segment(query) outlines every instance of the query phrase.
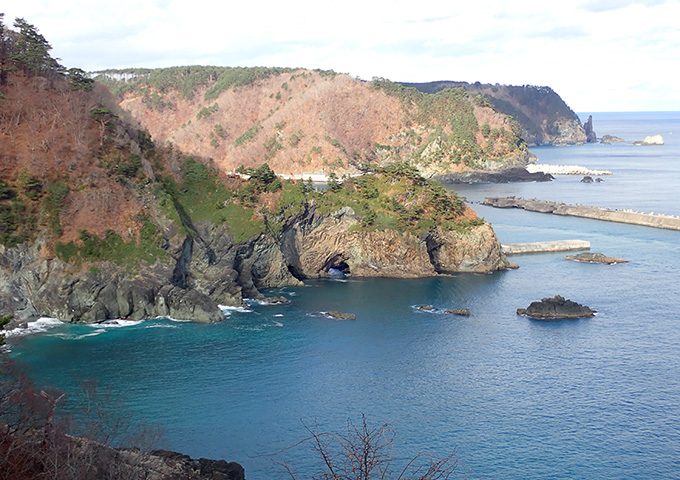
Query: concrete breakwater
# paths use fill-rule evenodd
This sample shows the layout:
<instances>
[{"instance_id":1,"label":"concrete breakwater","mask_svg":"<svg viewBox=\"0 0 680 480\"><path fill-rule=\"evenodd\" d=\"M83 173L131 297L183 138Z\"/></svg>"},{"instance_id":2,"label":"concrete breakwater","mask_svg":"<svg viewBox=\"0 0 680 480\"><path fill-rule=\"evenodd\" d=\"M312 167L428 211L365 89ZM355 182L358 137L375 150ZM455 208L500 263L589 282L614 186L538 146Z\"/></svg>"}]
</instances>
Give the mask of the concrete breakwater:
<instances>
[{"instance_id":1,"label":"concrete breakwater","mask_svg":"<svg viewBox=\"0 0 680 480\"><path fill-rule=\"evenodd\" d=\"M530 199L526 199L522 197L486 197L481 204L501 208L520 208L531 211L581 217L614 222L625 223L664 229L680 230L680 218L676 216L636 212L629 210L614 210L605 208L590 206L572 205L559 202Z\"/></svg>"},{"instance_id":2,"label":"concrete breakwater","mask_svg":"<svg viewBox=\"0 0 680 480\"><path fill-rule=\"evenodd\" d=\"M502 252L507 255L529 253L552 252L582 250L590 250L590 242L581 240L559 240L557 241L550 241L523 243L516 243L502 244Z\"/></svg>"}]
</instances>

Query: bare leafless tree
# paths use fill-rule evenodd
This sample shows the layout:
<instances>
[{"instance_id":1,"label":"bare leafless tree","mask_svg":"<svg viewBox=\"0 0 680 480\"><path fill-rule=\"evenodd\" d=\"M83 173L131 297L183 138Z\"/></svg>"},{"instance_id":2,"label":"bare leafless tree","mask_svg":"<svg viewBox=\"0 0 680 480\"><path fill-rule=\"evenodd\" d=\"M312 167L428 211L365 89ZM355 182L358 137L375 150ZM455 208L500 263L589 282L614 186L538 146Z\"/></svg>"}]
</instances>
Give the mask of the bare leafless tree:
<instances>
[{"instance_id":1,"label":"bare leafless tree","mask_svg":"<svg viewBox=\"0 0 680 480\"><path fill-rule=\"evenodd\" d=\"M365 415L362 414L360 426L355 425L351 420L347 420L347 431L340 434L321 431L317 422L311 427L302 423L309 435L292 447L296 447L309 443L319 459L318 471L312 473L312 480L447 480L455 473L458 462L455 458L455 450L446 457L438 458L424 452L413 457L403 466L398 468L393 465L395 433L390 424L386 423L374 428L369 427ZM280 463L293 480L301 478L290 464ZM279 455L288 450L286 449L273 455Z\"/></svg>"},{"instance_id":2,"label":"bare leafless tree","mask_svg":"<svg viewBox=\"0 0 680 480\"><path fill-rule=\"evenodd\" d=\"M13 361L0 358L0 408L0 480L43 479L63 480L100 479L131 479L144 478L146 471L134 462L142 461L143 456L127 455L124 461L118 461L122 450L108 447L113 441L123 446L128 442L138 442L134 452L145 452L159 441L163 431L158 427L148 425L138 429L131 428L129 420L124 414L120 400L99 388L94 381L83 382L77 421L62 412L61 404L66 397L63 393L47 389L38 389ZM71 436L75 432L80 436Z\"/></svg>"}]
</instances>

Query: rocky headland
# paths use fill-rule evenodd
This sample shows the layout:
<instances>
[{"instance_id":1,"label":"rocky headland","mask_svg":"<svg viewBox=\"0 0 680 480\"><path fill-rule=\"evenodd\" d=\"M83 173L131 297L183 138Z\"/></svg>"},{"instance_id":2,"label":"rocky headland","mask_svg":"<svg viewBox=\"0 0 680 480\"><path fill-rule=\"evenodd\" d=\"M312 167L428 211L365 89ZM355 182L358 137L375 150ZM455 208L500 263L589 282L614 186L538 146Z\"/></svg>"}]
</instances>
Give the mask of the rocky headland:
<instances>
[{"instance_id":1,"label":"rocky headland","mask_svg":"<svg viewBox=\"0 0 680 480\"><path fill-rule=\"evenodd\" d=\"M559 295L549 298L544 298L540 301L533 302L526 308L519 308L516 314L538 319L572 319L595 316L596 311L588 307L569 300Z\"/></svg>"},{"instance_id":2,"label":"rocky headland","mask_svg":"<svg viewBox=\"0 0 680 480\"><path fill-rule=\"evenodd\" d=\"M493 230L453 194L448 194L438 183L422 178L414 168L397 164L363 176L332 183L326 191L318 192L303 182L280 181L266 165L249 173L249 180L230 178L225 184L217 174L193 159L185 159L177 178L133 179L125 184L130 193L140 197L145 207L141 236L127 240L110 229L101 237L84 229L70 242L37 235L34 241L0 246L0 265L2 269L0 311L14 314L15 324L36 316L47 316L70 322L98 322L114 318L142 319L161 316L207 322L224 320L220 305L242 305L245 298L264 299L261 290L273 287L301 285L301 279L327 277L332 268L357 276L414 278L449 272L492 272L509 266Z\"/></svg>"},{"instance_id":3,"label":"rocky headland","mask_svg":"<svg viewBox=\"0 0 680 480\"><path fill-rule=\"evenodd\" d=\"M437 81L424 83L403 83L403 85L428 93L436 93L449 88L460 88L479 96L496 110L512 117L516 122L520 138L531 146L548 144L555 145L577 145L598 140L593 127L592 115L583 125L576 113L549 87L527 85L521 86L459 82L455 81Z\"/></svg>"}]
</instances>

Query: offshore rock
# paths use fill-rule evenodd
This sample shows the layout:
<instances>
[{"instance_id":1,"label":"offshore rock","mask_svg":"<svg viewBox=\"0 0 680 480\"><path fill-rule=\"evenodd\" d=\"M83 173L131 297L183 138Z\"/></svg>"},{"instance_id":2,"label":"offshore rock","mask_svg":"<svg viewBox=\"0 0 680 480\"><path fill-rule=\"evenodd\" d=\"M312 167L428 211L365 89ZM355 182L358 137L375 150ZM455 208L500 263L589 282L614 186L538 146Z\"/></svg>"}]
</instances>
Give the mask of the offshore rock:
<instances>
[{"instance_id":1,"label":"offshore rock","mask_svg":"<svg viewBox=\"0 0 680 480\"><path fill-rule=\"evenodd\" d=\"M473 183L501 183L524 182L543 182L550 181L554 179L552 175L541 172L529 172L525 167L517 167L502 170L492 171L470 170L437 176L434 178L442 183L450 184Z\"/></svg>"},{"instance_id":2,"label":"offshore rock","mask_svg":"<svg viewBox=\"0 0 680 480\"><path fill-rule=\"evenodd\" d=\"M356 320L356 314L334 311L330 311L325 313L325 316L338 320Z\"/></svg>"},{"instance_id":3,"label":"offshore rock","mask_svg":"<svg viewBox=\"0 0 680 480\"><path fill-rule=\"evenodd\" d=\"M607 134L602 137L600 141L602 144L606 144L621 143L626 141L622 138L616 136L610 135Z\"/></svg>"},{"instance_id":4,"label":"offshore rock","mask_svg":"<svg viewBox=\"0 0 680 480\"><path fill-rule=\"evenodd\" d=\"M519 308L516 314L538 319L570 319L594 316L596 312L588 307L566 299L561 296L557 295L552 298L544 298L539 302L533 302L525 309Z\"/></svg>"},{"instance_id":5,"label":"offshore rock","mask_svg":"<svg viewBox=\"0 0 680 480\"><path fill-rule=\"evenodd\" d=\"M660 145L664 145L664 141L662 136L658 134L656 135L651 136L647 136L641 141L637 141L633 142L634 145L651 146Z\"/></svg>"},{"instance_id":6,"label":"offshore rock","mask_svg":"<svg viewBox=\"0 0 680 480\"><path fill-rule=\"evenodd\" d=\"M570 256L566 256L565 259L575 261L587 263L601 263L610 264L627 263L628 261L624 259L615 257L610 257L605 255L601 253L595 253L588 252Z\"/></svg>"}]
</instances>

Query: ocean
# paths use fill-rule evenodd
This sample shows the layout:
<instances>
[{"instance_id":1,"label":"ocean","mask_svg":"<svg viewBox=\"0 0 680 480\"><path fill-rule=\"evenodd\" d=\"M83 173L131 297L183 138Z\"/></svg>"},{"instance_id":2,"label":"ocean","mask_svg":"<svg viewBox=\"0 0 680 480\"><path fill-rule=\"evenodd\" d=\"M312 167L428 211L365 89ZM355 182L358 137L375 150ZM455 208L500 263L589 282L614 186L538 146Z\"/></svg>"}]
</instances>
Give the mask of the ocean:
<instances>
[{"instance_id":1,"label":"ocean","mask_svg":"<svg viewBox=\"0 0 680 480\"><path fill-rule=\"evenodd\" d=\"M306 281L304 287L277 289L267 294L288 296L290 305L251 304L250 308L226 310L227 320L217 324L182 323L164 319L103 325L48 324L41 333L10 338L11 353L40 385L50 385L69 393L73 400L83 379L95 379L101 389L120 397L132 422L162 423L166 431L163 447L197 457L222 458L243 464L248 480L289 479L281 463L291 465L303 480L315 473L321 462L308 444L295 445L308 435L305 424L325 432L346 433L348 420L359 426L363 414L371 428L388 422L395 433L394 464L396 468L423 451L442 458L454 452L458 463L456 478L483 479L678 479L680 469L680 232L515 210L495 209L477 204L486 196L516 196L680 215L680 113L674 112L592 113L597 135L612 134L631 142L658 133L664 137L664 146L600 145L532 148L542 164L573 164L614 172L601 183L581 183L581 177L559 176L554 182L453 186L492 226L503 243L572 239L590 240L592 251L630 260L623 265L583 264L564 260L565 252L511 256L520 269L486 275L462 274L415 280L354 278ZM594 318L564 321L537 321L516 315L516 309L556 293L597 310ZM333 310L355 313L356 321L337 321L317 314ZM446 308L469 308L469 318L441 313ZM433 305L435 312L417 310L418 305Z\"/></svg>"}]
</instances>

